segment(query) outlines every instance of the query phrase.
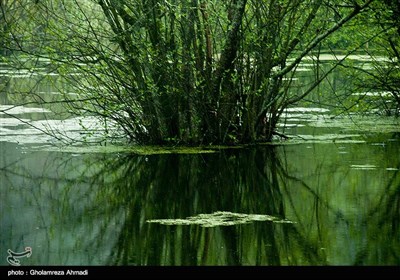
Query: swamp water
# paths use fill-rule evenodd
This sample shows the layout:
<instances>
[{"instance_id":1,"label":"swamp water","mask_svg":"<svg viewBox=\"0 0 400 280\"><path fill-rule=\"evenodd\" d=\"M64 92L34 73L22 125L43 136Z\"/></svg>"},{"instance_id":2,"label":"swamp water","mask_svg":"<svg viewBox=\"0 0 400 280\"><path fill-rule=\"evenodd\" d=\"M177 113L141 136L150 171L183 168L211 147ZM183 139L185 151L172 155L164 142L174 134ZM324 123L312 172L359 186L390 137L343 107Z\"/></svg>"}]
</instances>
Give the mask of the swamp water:
<instances>
[{"instance_id":1,"label":"swamp water","mask_svg":"<svg viewBox=\"0 0 400 280\"><path fill-rule=\"evenodd\" d=\"M49 124L77 137L84 133L78 124L80 118L61 120L44 109L26 106L10 109L13 102L6 98L13 94L9 87L1 93L1 108L19 119L0 113L0 265L7 265L7 249L22 253L29 246L32 252L31 257L19 259L23 265L284 265L400 265L400 127L397 120L376 116L333 117L328 110L317 108L290 108L283 117L281 131L292 136L290 140L253 148L229 149L208 149L193 151L162 151L130 150L116 146L72 147L59 149L49 144L50 138L41 132L27 126L25 122L33 123L36 127L45 128ZM51 99L55 89L43 89L43 96ZM27 77L14 77L17 83Z\"/></svg>"}]
</instances>

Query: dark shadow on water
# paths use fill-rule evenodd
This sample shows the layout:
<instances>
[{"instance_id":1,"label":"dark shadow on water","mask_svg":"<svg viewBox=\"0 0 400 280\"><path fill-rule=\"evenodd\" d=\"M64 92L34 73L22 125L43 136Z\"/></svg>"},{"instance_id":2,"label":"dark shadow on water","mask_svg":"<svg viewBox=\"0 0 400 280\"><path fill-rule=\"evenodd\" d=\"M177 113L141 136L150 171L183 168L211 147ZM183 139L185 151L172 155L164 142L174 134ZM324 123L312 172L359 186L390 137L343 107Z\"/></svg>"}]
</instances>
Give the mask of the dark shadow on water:
<instances>
[{"instance_id":1,"label":"dark shadow on water","mask_svg":"<svg viewBox=\"0 0 400 280\"><path fill-rule=\"evenodd\" d=\"M172 218L184 218L203 213L212 213L218 211L252 214L266 214L285 218L284 199L281 194L280 185L285 174L273 149L255 149L242 151L229 151L208 155L180 155L137 157L126 157L115 163L111 169L120 171L124 176L113 182L113 188L101 193L104 198L117 194L116 205L110 208L118 209L122 204L130 210L119 235L116 249L108 261L113 264L166 265L271 265L294 264L299 257L312 264L324 264L324 257L318 254L303 236L299 234L293 224L280 224L269 222L255 222L250 224L207 228L199 226L170 226L144 223L149 219ZM300 248L293 253L289 247L292 243Z\"/></svg>"}]
</instances>

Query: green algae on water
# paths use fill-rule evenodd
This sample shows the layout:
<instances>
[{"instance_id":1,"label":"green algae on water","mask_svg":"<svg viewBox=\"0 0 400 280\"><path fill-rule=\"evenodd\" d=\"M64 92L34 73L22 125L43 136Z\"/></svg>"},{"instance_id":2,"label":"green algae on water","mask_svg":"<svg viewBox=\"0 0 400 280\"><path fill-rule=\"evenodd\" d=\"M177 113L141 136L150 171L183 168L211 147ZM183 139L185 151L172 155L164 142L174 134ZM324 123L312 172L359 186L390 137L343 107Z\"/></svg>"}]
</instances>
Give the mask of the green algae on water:
<instances>
[{"instance_id":1,"label":"green algae on water","mask_svg":"<svg viewBox=\"0 0 400 280\"><path fill-rule=\"evenodd\" d=\"M148 223L157 223L163 225L199 225L203 227L231 226L236 225L242 224L246 224L259 221L266 221L278 223L294 223L286 219L282 219L269 215L255 214L251 214L235 213L223 211L219 211L211 214L200 214L196 216L189 217L185 219L161 219L147 220Z\"/></svg>"}]
</instances>

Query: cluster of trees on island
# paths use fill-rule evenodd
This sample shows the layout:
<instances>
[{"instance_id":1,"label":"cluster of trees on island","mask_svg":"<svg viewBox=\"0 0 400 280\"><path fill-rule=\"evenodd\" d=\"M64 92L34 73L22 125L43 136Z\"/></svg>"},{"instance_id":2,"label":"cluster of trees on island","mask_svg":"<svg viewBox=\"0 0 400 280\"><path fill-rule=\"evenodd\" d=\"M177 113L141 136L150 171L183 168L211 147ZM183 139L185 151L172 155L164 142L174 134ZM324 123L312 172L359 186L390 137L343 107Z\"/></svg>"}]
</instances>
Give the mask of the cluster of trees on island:
<instances>
[{"instance_id":1,"label":"cluster of trees on island","mask_svg":"<svg viewBox=\"0 0 400 280\"><path fill-rule=\"evenodd\" d=\"M47 59L55 72L76 88L77 96L64 95L63 103L74 114L93 115L118 125L125 136L135 143L146 144L189 144L193 145L254 143L271 140L277 133L277 125L284 110L304 99L338 67L345 66L347 56L360 52L388 57L386 61L373 69L358 69L365 79L364 84L373 90L390 92L399 109L400 103L399 83L400 31L400 2L396 0L226 0L43 0L30 1L0 0L0 51L3 61L14 63L22 58ZM334 53L339 50L343 56L316 73L310 81L293 91L293 83L298 67L305 57L311 57L315 69L321 69L320 52Z\"/></svg>"}]
</instances>

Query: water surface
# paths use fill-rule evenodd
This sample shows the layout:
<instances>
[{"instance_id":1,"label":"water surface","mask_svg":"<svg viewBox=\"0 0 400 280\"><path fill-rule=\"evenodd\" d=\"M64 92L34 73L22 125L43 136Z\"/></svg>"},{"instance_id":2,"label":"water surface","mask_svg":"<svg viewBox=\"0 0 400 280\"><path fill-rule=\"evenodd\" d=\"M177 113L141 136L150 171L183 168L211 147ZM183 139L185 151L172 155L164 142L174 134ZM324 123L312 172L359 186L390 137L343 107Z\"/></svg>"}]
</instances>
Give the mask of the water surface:
<instances>
[{"instance_id":1,"label":"water surface","mask_svg":"<svg viewBox=\"0 0 400 280\"><path fill-rule=\"evenodd\" d=\"M31 151L14 143L1 142L0 176L1 180L1 244L0 263L6 265L6 248L21 252L29 245L34 253L22 262L27 265L277 265L399 265L400 239L399 223L400 183L399 134L381 136L378 146L375 141L357 144L311 143L242 149L223 150L206 154L137 155L128 153L70 153L51 151ZM202 214L211 214L222 211L237 214L273 216L276 221L255 219L241 223L229 216L220 224L206 226L199 224L182 224L178 221ZM162 224L149 220L176 219L177 223Z\"/></svg>"}]
</instances>

